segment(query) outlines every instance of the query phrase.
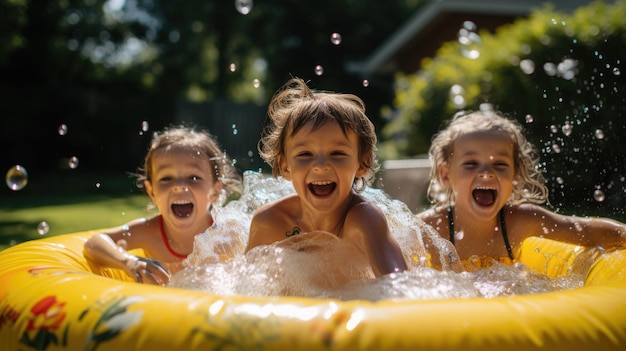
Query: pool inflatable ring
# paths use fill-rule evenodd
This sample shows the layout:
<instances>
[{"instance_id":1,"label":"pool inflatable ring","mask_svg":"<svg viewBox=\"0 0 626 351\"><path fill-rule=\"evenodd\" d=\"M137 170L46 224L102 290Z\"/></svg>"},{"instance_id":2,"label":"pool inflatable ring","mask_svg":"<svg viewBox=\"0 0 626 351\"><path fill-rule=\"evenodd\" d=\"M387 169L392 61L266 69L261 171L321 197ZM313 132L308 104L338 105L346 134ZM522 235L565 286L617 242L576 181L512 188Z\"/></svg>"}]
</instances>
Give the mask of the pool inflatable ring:
<instances>
[{"instance_id":1,"label":"pool inflatable ring","mask_svg":"<svg viewBox=\"0 0 626 351\"><path fill-rule=\"evenodd\" d=\"M149 350L448 350L478 351L501 350L511 351L548 350L626 350L626 250L611 252L596 260L587 273L584 286L578 289L540 294L510 297L407 301L384 300L379 302L277 297L217 296L196 291L138 284L131 281L123 272L91 265L82 256L83 243L95 231L62 235L25 242L0 252L0 350L96 350L100 351ZM524 243L521 260L535 271L553 276L562 275L582 248L532 237ZM545 258L556 253L563 259L559 263Z\"/></svg>"}]
</instances>

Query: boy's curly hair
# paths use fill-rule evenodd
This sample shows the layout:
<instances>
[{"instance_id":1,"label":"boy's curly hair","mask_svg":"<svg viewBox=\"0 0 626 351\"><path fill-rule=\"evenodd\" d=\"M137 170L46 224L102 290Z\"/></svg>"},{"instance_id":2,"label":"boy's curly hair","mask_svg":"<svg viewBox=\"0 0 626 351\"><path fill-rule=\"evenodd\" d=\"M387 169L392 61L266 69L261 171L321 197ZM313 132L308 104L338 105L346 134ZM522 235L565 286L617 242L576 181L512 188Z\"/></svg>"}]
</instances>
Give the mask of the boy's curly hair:
<instances>
[{"instance_id":1,"label":"boy's curly hair","mask_svg":"<svg viewBox=\"0 0 626 351\"><path fill-rule=\"evenodd\" d=\"M363 101L355 95L334 93L311 90L303 80L298 78L292 78L277 91L270 102L268 109L269 121L258 144L259 155L272 167L272 173L275 178L281 175L280 165L285 153L285 142L287 138L294 135L306 125L312 125L313 131L330 121L337 121L345 135L349 129L355 132L358 138L360 166L368 170L363 179L354 179L353 188L357 191L362 191L367 185L371 185L379 166L376 156L376 147L377 139L374 126L365 113L365 106Z\"/></svg>"}]
</instances>

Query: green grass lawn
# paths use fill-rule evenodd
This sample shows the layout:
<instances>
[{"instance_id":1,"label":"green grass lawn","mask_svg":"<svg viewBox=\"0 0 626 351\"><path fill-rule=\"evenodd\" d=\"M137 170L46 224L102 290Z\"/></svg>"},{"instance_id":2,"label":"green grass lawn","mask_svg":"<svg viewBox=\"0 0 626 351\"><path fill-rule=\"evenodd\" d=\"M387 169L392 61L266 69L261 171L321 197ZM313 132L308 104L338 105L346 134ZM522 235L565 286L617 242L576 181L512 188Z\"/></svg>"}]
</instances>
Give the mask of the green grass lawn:
<instances>
[{"instance_id":1,"label":"green grass lawn","mask_svg":"<svg viewBox=\"0 0 626 351\"><path fill-rule=\"evenodd\" d=\"M28 185L20 191L13 191L5 187L0 193L0 250L22 242L49 236L110 227L121 225L135 218L153 216L156 212L147 210L147 206L150 202L149 197L136 187L133 179L123 176L107 176L74 174L65 176L51 175L37 179L29 179ZM49 227L48 232L42 235L38 232L38 227L44 221Z\"/></svg>"}]
</instances>

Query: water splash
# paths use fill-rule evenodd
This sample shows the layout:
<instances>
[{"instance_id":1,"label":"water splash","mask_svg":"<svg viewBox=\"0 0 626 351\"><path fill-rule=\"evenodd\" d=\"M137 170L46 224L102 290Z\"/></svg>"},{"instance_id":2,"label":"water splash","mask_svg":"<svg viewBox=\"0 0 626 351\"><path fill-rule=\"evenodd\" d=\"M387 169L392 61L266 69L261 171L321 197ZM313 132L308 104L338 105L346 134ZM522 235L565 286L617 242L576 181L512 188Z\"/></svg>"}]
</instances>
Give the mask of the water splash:
<instances>
[{"instance_id":1,"label":"water splash","mask_svg":"<svg viewBox=\"0 0 626 351\"><path fill-rule=\"evenodd\" d=\"M244 192L240 198L214 210L216 224L196 237L193 252L185 262L185 268L172 276L169 287L196 290L227 296L239 295L254 296L298 296L312 298L334 298L344 300L363 299L373 301L385 299L404 300L510 296L570 289L582 286L584 273L556 279L533 273L524 264L507 265L494 262L487 268L466 272L452 244L438 235L435 230L416 217L403 202L392 199L380 189L367 188L361 195L374 203L386 214L390 229L402 249L409 267L408 271L375 278L366 257L347 242L325 232L302 233L271 245L257 247L243 254L252 215L260 206L295 192L292 183L281 178L275 179L250 171L244 174ZM571 266L579 272L586 272L589 260ZM584 257L596 257L591 252Z\"/></svg>"}]
</instances>

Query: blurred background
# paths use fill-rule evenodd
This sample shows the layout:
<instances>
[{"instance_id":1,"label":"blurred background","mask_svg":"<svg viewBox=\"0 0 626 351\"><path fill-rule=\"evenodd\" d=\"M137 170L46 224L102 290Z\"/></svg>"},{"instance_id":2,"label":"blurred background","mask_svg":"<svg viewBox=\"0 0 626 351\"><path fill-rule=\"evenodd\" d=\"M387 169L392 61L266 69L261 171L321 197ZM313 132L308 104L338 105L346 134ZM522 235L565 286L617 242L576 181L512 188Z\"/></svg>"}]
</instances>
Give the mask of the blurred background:
<instances>
[{"instance_id":1,"label":"blurred background","mask_svg":"<svg viewBox=\"0 0 626 351\"><path fill-rule=\"evenodd\" d=\"M626 220L626 155L626 84L624 62L626 55L626 1L538 0L321 0L315 1L293 0L87 0L41 1L0 0L0 114L0 170L6 173L6 186L0 190L0 245L7 246L35 237L118 225L145 213L146 198L129 174L141 167L151 134L170 125L184 123L211 130L240 170L269 171L257 154L256 145L266 117L266 107L273 93L291 77L304 78L312 88L354 94L362 97L379 134L379 156L383 167L376 185L418 212L428 206L424 193L428 164L424 159L432 136L458 110L476 110L489 106L519 120L540 152L553 209L569 214L603 216Z\"/></svg>"}]
</instances>

